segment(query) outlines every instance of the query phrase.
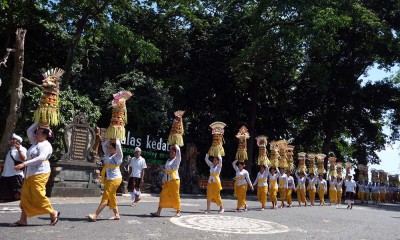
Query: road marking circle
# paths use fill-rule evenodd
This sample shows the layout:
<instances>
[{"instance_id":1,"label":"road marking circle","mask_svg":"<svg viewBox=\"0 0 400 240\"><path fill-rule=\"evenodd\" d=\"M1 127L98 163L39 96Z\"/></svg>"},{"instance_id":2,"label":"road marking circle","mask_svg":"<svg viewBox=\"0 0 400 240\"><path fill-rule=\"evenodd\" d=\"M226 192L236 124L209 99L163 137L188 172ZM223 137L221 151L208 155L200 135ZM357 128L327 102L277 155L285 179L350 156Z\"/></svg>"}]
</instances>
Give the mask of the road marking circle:
<instances>
[{"instance_id":1,"label":"road marking circle","mask_svg":"<svg viewBox=\"0 0 400 240\"><path fill-rule=\"evenodd\" d=\"M209 231L223 233L246 234L272 234L288 232L289 228L286 226L277 223L256 219L240 217L233 216L215 215L185 215L178 218L175 217L170 219L171 222L179 226L194 229L205 231Z\"/></svg>"}]
</instances>

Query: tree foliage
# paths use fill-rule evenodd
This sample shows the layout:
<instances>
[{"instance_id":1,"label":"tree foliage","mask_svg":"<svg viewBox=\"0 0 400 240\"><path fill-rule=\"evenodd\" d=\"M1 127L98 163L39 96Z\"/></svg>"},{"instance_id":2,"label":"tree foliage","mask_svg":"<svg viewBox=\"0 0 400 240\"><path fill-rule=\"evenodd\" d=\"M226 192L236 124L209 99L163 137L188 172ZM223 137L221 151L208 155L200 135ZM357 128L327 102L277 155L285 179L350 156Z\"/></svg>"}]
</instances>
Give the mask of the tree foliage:
<instances>
[{"instance_id":1,"label":"tree foliage","mask_svg":"<svg viewBox=\"0 0 400 240\"><path fill-rule=\"evenodd\" d=\"M108 127L111 111L109 107L112 94L121 89L134 91L135 95L128 103L129 121L127 127L141 134L168 134L173 110L185 109L185 139L198 145L200 152L206 152L211 142L209 124L214 121L226 121L225 147L228 161L233 159L237 145L235 134L241 125L248 126L252 137L248 143L250 156L254 159L257 154L254 137L263 134L272 139L290 139L298 151L334 152L339 159L363 163L380 161L375 152L400 139L399 76L378 81L361 81L359 77L365 75L370 68L376 65L383 69L389 69L399 62L400 43L398 38L400 10L399 1L385 0L307 0L287 1L221 0L127 1L121 0L105 1L42 1L0 1L0 9L5 9L6 17L0 19L0 46L9 47L12 33L17 26L24 25L28 31L25 56L26 68L25 77L38 80L40 71L52 66L65 66L71 63L70 80L63 86L78 96L86 95L101 111L97 124ZM11 74L9 69L1 68L0 78L4 79L0 99L6 103L12 90L7 88ZM31 117L23 115L20 125L26 127L25 121ZM3 116L7 111L5 103L0 109ZM385 135L384 126L389 126L391 133Z\"/></svg>"}]
</instances>

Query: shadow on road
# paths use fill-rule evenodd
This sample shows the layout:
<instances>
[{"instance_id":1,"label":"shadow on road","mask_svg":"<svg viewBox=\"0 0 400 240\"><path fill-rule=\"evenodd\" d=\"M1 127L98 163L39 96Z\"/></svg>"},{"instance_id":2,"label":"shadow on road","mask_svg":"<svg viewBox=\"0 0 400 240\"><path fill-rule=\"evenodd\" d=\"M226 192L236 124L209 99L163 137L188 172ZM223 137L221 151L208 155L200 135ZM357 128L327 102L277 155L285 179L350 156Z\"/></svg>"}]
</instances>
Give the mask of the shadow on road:
<instances>
[{"instance_id":1,"label":"shadow on road","mask_svg":"<svg viewBox=\"0 0 400 240\"><path fill-rule=\"evenodd\" d=\"M172 216L162 215L159 217L154 217L149 214L151 213L147 214L122 214L120 213L121 216L133 217L144 218L169 218Z\"/></svg>"},{"instance_id":2,"label":"shadow on road","mask_svg":"<svg viewBox=\"0 0 400 240\"><path fill-rule=\"evenodd\" d=\"M356 207L360 206L372 209L380 210L391 211L400 211L400 205L398 204L385 203L376 205L372 204L362 204L364 205L358 204L353 206L353 208Z\"/></svg>"},{"instance_id":3,"label":"shadow on road","mask_svg":"<svg viewBox=\"0 0 400 240\"><path fill-rule=\"evenodd\" d=\"M74 222L91 222L89 218L87 217L74 218L72 217L60 217L59 222L65 222L63 221ZM44 220L49 220L50 222L50 218L40 217L38 218ZM107 218L101 219L103 218L98 218L97 221L109 220Z\"/></svg>"},{"instance_id":4,"label":"shadow on road","mask_svg":"<svg viewBox=\"0 0 400 240\"><path fill-rule=\"evenodd\" d=\"M22 226L10 227L10 224L12 224L12 222L7 222L9 223L0 223L0 228L1 228L5 227L10 229L17 228L22 228L35 227L42 226L46 226L49 224L38 225L40 224L29 224L26 226Z\"/></svg>"}]
</instances>

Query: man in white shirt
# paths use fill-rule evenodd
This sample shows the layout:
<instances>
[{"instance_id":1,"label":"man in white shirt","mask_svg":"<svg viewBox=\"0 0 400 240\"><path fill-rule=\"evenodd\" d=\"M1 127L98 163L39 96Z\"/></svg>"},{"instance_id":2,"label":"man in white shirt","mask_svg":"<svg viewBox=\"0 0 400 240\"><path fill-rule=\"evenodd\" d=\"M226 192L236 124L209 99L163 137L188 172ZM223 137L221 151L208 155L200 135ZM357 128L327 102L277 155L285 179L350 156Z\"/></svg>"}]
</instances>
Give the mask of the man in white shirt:
<instances>
[{"instance_id":1,"label":"man in white shirt","mask_svg":"<svg viewBox=\"0 0 400 240\"><path fill-rule=\"evenodd\" d=\"M345 182L346 196L346 200L348 204L347 210L348 209L352 209L354 202L354 196L356 187L356 183L353 179L352 181L352 175L350 174L347 175L347 179Z\"/></svg>"},{"instance_id":2,"label":"man in white shirt","mask_svg":"<svg viewBox=\"0 0 400 240\"><path fill-rule=\"evenodd\" d=\"M24 176L23 171L19 170L17 172L14 168L14 166L19 164L26 160L27 149L21 145L22 141L22 138L14 133L11 138L10 142L11 148L7 154L6 159L4 163L4 168L0 180L0 199L3 200L8 199L19 200Z\"/></svg>"},{"instance_id":3,"label":"man in white shirt","mask_svg":"<svg viewBox=\"0 0 400 240\"><path fill-rule=\"evenodd\" d=\"M141 156L141 150L138 146L135 149L135 157L132 158L130 163L129 166L129 172L130 176L128 184L128 191L130 192L131 196L131 200L133 201L131 206L136 206L137 202L141 199L140 196L141 193L140 188L140 184L144 182L144 178L145 170L147 167L145 159Z\"/></svg>"}]
</instances>

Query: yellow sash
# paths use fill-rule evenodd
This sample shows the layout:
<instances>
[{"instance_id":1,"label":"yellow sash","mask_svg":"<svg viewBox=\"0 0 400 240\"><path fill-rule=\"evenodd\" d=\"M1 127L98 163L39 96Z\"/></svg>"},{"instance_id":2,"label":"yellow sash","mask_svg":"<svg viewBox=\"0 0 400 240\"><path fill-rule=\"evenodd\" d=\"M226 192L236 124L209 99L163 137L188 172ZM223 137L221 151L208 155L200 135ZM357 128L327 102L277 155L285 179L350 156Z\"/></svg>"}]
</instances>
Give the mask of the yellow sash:
<instances>
[{"instance_id":1,"label":"yellow sash","mask_svg":"<svg viewBox=\"0 0 400 240\"><path fill-rule=\"evenodd\" d=\"M267 179L258 179L258 185L262 184L263 183L267 182Z\"/></svg>"},{"instance_id":2,"label":"yellow sash","mask_svg":"<svg viewBox=\"0 0 400 240\"><path fill-rule=\"evenodd\" d=\"M305 184L298 184L297 187L297 189L302 189L299 187L304 187L305 189Z\"/></svg>"},{"instance_id":3,"label":"yellow sash","mask_svg":"<svg viewBox=\"0 0 400 240\"><path fill-rule=\"evenodd\" d=\"M234 191L234 196L238 196L236 195L237 189L237 185L238 181L244 180L244 177L237 177L235 178Z\"/></svg>"},{"instance_id":4,"label":"yellow sash","mask_svg":"<svg viewBox=\"0 0 400 240\"><path fill-rule=\"evenodd\" d=\"M279 179L279 188L284 188L285 180L283 179Z\"/></svg>"},{"instance_id":5,"label":"yellow sash","mask_svg":"<svg viewBox=\"0 0 400 240\"><path fill-rule=\"evenodd\" d=\"M222 186L221 183L219 176L220 175L216 173L213 173L209 175L213 177L216 179L216 182L220 190L222 190Z\"/></svg>"},{"instance_id":6,"label":"yellow sash","mask_svg":"<svg viewBox=\"0 0 400 240\"><path fill-rule=\"evenodd\" d=\"M270 188L272 189L276 189L276 185L277 181L276 179L270 179Z\"/></svg>"},{"instance_id":7,"label":"yellow sash","mask_svg":"<svg viewBox=\"0 0 400 240\"><path fill-rule=\"evenodd\" d=\"M244 177L237 177L236 176L235 181L239 181L244 180Z\"/></svg>"},{"instance_id":8,"label":"yellow sash","mask_svg":"<svg viewBox=\"0 0 400 240\"><path fill-rule=\"evenodd\" d=\"M173 169L169 170L165 170L165 172L171 176L171 180L176 180L177 179L177 175L176 175L178 172L178 170L174 170Z\"/></svg>"},{"instance_id":9,"label":"yellow sash","mask_svg":"<svg viewBox=\"0 0 400 240\"><path fill-rule=\"evenodd\" d=\"M102 181L104 184L105 180L106 169L116 169L120 167L117 165L105 165L102 170L101 173Z\"/></svg>"}]
</instances>

